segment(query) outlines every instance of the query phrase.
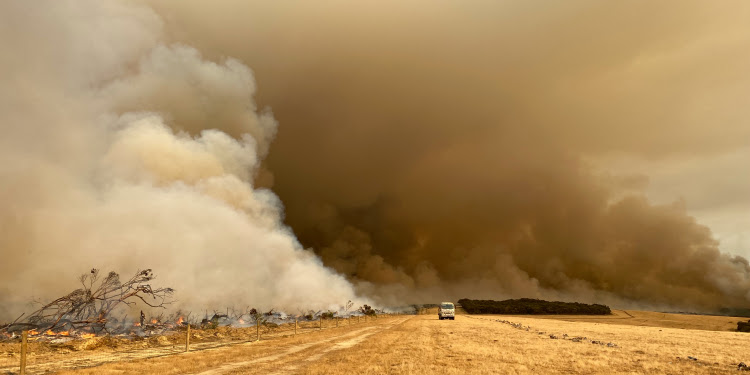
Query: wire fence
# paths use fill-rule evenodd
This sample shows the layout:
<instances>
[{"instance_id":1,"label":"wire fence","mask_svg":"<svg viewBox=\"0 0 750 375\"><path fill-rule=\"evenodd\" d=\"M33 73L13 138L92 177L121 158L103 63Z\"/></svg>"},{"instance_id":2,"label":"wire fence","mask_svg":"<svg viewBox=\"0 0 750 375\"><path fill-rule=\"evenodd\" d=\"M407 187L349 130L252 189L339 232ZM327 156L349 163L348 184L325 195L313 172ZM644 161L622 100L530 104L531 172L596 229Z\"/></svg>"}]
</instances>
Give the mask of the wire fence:
<instances>
[{"instance_id":1,"label":"wire fence","mask_svg":"<svg viewBox=\"0 0 750 375\"><path fill-rule=\"evenodd\" d=\"M331 329L344 329L358 326L384 318L390 315L370 316L335 317L328 319L318 317L314 320L301 320L293 318L280 322L259 322L251 326L235 327L229 326L207 327L197 327L186 325L175 330L152 336L122 335L104 335L84 337L54 336L42 334L32 331L25 331L6 340L0 341L0 374L7 375L13 374L30 375L65 370L88 368L110 363L175 355L180 353L198 351L264 340L276 340Z\"/></svg>"}]
</instances>

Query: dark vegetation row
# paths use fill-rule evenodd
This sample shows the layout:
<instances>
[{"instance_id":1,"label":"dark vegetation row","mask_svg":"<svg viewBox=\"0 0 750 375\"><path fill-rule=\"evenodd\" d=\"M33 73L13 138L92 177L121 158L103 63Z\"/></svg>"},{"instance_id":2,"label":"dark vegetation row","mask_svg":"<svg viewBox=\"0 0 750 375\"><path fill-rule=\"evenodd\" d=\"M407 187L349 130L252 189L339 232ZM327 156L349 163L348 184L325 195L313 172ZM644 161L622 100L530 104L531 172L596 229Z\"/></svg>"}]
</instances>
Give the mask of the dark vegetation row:
<instances>
[{"instance_id":1,"label":"dark vegetation row","mask_svg":"<svg viewBox=\"0 0 750 375\"><path fill-rule=\"evenodd\" d=\"M724 307L719 310L719 312L721 315L737 317L750 317L750 309L748 308L728 308Z\"/></svg>"},{"instance_id":2,"label":"dark vegetation row","mask_svg":"<svg viewBox=\"0 0 750 375\"><path fill-rule=\"evenodd\" d=\"M461 299L457 302L470 314L527 314L536 315L547 314L584 315L608 315L612 313L608 306L599 304L588 304L573 302L563 302L555 301L553 302L535 299L521 298L523 299L511 299L502 301L484 300Z\"/></svg>"}]
</instances>

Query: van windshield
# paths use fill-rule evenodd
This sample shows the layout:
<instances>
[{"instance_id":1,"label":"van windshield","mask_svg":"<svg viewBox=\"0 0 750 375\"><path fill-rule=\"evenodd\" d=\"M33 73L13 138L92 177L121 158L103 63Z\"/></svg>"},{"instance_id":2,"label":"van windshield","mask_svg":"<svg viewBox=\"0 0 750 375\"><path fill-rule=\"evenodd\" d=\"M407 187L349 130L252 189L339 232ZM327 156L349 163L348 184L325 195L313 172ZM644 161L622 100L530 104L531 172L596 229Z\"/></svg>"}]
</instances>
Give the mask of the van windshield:
<instances>
[{"instance_id":1,"label":"van windshield","mask_svg":"<svg viewBox=\"0 0 750 375\"><path fill-rule=\"evenodd\" d=\"M454 305L452 304L442 304L441 307L443 309L453 309L454 307Z\"/></svg>"}]
</instances>

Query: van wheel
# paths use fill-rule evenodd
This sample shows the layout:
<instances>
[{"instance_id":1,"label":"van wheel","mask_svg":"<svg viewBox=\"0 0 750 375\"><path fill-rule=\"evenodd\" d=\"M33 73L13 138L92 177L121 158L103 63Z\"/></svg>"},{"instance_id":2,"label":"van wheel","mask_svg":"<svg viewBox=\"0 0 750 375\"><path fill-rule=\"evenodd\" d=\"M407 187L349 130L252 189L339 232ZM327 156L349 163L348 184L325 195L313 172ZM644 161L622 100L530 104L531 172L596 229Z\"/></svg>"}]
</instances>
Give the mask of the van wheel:
<instances>
[{"instance_id":1,"label":"van wheel","mask_svg":"<svg viewBox=\"0 0 750 375\"><path fill-rule=\"evenodd\" d=\"M439 317L439 320L443 320L443 317Z\"/></svg>"}]
</instances>

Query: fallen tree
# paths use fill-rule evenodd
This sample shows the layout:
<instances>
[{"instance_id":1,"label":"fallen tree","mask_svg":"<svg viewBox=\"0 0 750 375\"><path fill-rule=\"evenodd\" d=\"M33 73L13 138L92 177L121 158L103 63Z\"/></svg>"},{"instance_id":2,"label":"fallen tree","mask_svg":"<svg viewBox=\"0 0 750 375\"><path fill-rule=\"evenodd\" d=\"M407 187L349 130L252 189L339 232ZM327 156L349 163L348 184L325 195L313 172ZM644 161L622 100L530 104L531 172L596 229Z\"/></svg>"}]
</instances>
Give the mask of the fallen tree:
<instances>
[{"instance_id":1,"label":"fallen tree","mask_svg":"<svg viewBox=\"0 0 750 375\"><path fill-rule=\"evenodd\" d=\"M539 315L543 314L588 315L607 315L611 314L611 310L608 306L599 304L587 304L575 302L563 302L555 301L553 302L535 299L521 298L523 299L512 299L500 301L488 300L483 300L461 299L457 302L470 314L507 314L518 315L525 314Z\"/></svg>"},{"instance_id":2,"label":"fallen tree","mask_svg":"<svg viewBox=\"0 0 750 375\"><path fill-rule=\"evenodd\" d=\"M24 319L25 314L20 317L0 330L10 332L28 329L45 330L68 330L72 329L89 331L96 333L107 330L106 326L112 312L119 307L132 305L139 301L150 307L163 308L170 303L174 290L170 288L154 288L149 284L155 277L151 269L140 270L132 277L124 282L120 280L119 274L110 271L104 278L100 278L99 269L94 269L78 278L83 287L43 305Z\"/></svg>"}]
</instances>

